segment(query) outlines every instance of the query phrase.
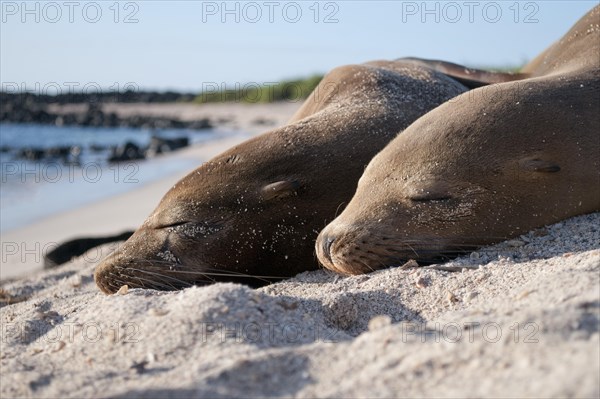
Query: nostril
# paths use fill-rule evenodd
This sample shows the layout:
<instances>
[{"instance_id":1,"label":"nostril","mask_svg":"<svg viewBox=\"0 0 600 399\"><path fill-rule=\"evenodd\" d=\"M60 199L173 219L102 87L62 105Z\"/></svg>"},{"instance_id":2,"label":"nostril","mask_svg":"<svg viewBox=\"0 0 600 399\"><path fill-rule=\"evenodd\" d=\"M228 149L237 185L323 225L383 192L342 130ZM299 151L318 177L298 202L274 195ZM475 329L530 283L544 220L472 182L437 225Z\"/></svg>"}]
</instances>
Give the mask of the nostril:
<instances>
[{"instance_id":1,"label":"nostril","mask_svg":"<svg viewBox=\"0 0 600 399\"><path fill-rule=\"evenodd\" d=\"M329 236L325 236L322 241L322 245L323 253L327 260L331 261L331 249L333 242L334 244L335 239Z\"/></svg>"}]
</instances>

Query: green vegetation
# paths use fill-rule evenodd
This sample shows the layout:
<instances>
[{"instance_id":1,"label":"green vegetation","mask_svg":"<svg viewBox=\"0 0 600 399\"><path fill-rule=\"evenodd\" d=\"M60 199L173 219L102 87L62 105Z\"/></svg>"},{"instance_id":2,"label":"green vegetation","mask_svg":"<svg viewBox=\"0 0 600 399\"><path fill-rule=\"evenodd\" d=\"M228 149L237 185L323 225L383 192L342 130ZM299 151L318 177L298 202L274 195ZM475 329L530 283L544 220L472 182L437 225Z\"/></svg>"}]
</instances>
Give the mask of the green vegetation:
<instances>
[{"instance_id":1,"label":"green vegetation","mask_svg":"<svg viewBox=\"0 0 600 399\"><path fill-rule=\"evenodd\" d=\"M232 102L257 103L269 103L279 101L300 101L305 99L312 92L322 79L323 75L316 75L303 79L288 80L275 83L255 83L237 84L233 87L225 87L214 84L205 84L205 90L194 98L194 102L199 103Z\"/></svg>"},{"instance_id":2,"label":"green vegetation","mask_svg":"<svg viewBox=\"0 0 600 399\"><path fill-rule=\"evenodd\" d=\"M314 75L306 78L287 80L275 83L271 82L257 83L236 84L228 87L214 83L209 83L205 84L205 90L196 96L193 101L200 104L205 103L237 102L250 103L268 103L280 101L287 101L292 102L305 100L319 83L324 75ZM474 66L475 68L499 72L508 72L515 73L519 71L525 63L523 65L503 66L498 67Z\"/></svg>"}]
</instances>

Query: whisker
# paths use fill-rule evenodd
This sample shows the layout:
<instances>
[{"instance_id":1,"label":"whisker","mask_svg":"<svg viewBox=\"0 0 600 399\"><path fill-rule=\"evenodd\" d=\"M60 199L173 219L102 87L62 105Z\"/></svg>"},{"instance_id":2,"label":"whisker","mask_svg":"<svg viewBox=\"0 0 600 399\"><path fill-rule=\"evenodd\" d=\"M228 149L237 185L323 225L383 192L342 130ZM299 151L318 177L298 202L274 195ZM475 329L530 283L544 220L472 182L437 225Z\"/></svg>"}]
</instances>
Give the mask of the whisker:
<instances>
[{"instance_id":1,"label":"whisker","mask_svg":"<svg viewBox=\"0 0 600 399\"><path fill-rule=\"evenodd\" d=\"M135 275L130 277L139 281L142 288L148 288L144 285L144 281L148 283L150 283L150 288L162 287L165 288L169 289L173 289L173 287L160 281L149 279L144 278L137 275Z\"/></svg>"},{"instance_id":2,"label":"whisker","mask_svg":"<svg viewBox=\"0 0 600 399\"><path fill-rule=\"evenodd\" d=\"M340 210L340 206L341 208L344 204L344 202L340 203L336 209L336 211L334 215L335 215L334 218L335 219L338 215Z\"/></svg>"},{"instance_id":3,"label":"whisker","mask_svg":"<svg viewBox=\"0 0 600 399\"><path fill-rule=\"evenodd\" d=\"M125 285L127 282L121 279L120 276L112 272L110 272L109 275L110 275L114 278L109 282L114 285L111 285L116 288L120 288L120 286ZM113 284L113 281L121 285L118 286Z\"/></svg>"},{"instance_id":4,"label":"whisker","mask_svg":"<svg viewBox=\"0 0 600 399\"><path fill-rule=\"evenodd\" d=\"M161 278L167 278L172 280L179 284L181 284L185 286L193 286L193 284L177 278L169 275L160 273L152 272L148 270L140 269L129 269L136 272L138 272L145 273L151 275L157 276Z\"/></svg>"},{"instance_id":5,"label":"whisker","mask_svg":"<svg viewBox=\"0 0 600 399\"><path fill-rule=\"evenodd\" d=\"M417 252L415 250L410 244L406 244L412 251L417 257L419 256Z\"/></svg>"},{"instance_id":6,"label":"whisker","mask_svg":"<svg viewBox=\"0 0 600 399\"><path fill-rule=\"evenodd\" d=\"M258 275L254 275L240 272L232 270L226 270L215 268L207 267L203 267L203 271L169 270L169 273L181 273L198 274L202 274L206 276L226 276L230 277L234 276L255 278L270 279L285 279L290 277L288 276L280 276ZM172 266L177 267L181 267L181 264L179 264L162 260L153 260L141 258L134 258L130 261L137 262L144 262L151 266L160 265ZM211 270L217 271L212 273ZM127 268L131 270L133 269Z\"/></svg>"},{"instance_id":7,"label":"whisker","mask_svg":"<svg viewBox=\"0 0 600 399\"><path fill-rule=\"evenodd\" d=\"M375 270L375 269L370 266L362 261L358 259L356 261L366 267L372 272L376 271Z\"/></svg>"},{"instance_id":8,"label":"whisker","mask_svg":"<svg viewBox=\"0 0 600 399\"><path fill-rule=\"evenodd\" d=\"M175 270L170 270L169 273L193 274L197 274L211 276L239 277L244 277L262 279L287 279L291 277L287 276L273 276L257 275L238 273L228 273L224 271L220 273L210 272L206 273L206 272L193 271ZM267 280L263 281L271 282Z\"/></svg>"}]
</instances>

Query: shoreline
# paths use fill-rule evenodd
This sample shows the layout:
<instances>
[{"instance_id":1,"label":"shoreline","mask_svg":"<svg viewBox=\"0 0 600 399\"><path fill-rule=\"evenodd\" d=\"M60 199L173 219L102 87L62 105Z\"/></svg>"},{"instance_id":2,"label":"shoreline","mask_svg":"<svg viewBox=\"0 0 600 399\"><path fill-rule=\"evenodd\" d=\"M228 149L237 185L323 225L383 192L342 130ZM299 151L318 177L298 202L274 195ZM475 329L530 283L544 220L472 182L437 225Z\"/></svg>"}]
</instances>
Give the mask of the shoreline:
<instances>
[{"instance_id":1,"label":"shoreline","mask_svg":"<svg viewBox=\"0 0 600 399\"><path fill-rule=\"evenodd\" d=\"M209 103L179 102L76 102L72 103L52 102L45 102L30 104L13 103L8 98L0 111L0 123L25 124L35 124L43 126L126 128L189 130L200 132L207 129L216 129L249 130L255 132L284 124L299 107L303 104L305 100L285 100L268 103L248 103L240 101Z\"/></svg>"},{"instance_id":2,"label":"shoreline","mask_svg":"<svg viewBox=\"0 0 600 399\"><path fill-rule=\"evenodd\" d=\"M228 103L206 104L180 103L104 103L96 104L74 103L65 104L53 103L36 105L43 108L36 111L53 117L42 118L34 112L26 118L16 110L0 114L0 127L2 131L2 142L0 146L0 155L5 161L14 162L52 163L58 161L66 165L79 165L91 159L110 164L119 162L153 158L161 154L179 150L221 132L238 132L259 133L285 124L302 104L298 102L278 102L266 104ZM9 104L3 108L11 108Z\"/></svg>"},{"instance_id":3,"label":"shoreline","mask_svg":"<svg viewBox=\"0 0 600 399\"><path fill-rule=\"evenodd\" d=\"M162 197L173 184L192 170L222 152L258 134L271 129L251 124L255 117L267 117L282 126L295 112L296 107L263 105L257 107L240 104L239 107L210 107L201 112L210 112L220 108L221 114L229 113L233 115L238 129L234 130L231 125L216 126L219 130L232 132L221 137L164 155L148 162L189 162L191 166L151 181L136 183L135 187L104 198L49 215L37 221L2 232L2 259L0 259L0 282L10 279L19 278L43 270L43 255L64 241L79 237L112 235L127 230L135 230L155 208ZM142 110L147 114L154 114L162 112L181 112L182 108L176 104L170 104L166 107L147 107L141 104L127 105L125 112L137 112ZM189 117L194 117L190 114L199 110L193 108L183 107ZM104 257L109 253L98 255Z\"/></svg>"},{"instance_id":4,"label":"shoreline","mask_svg":"<svg viewBox=\"0 0 600 399\"><path fill-rule=\"evenodd\" d=\"M43 255L62 242L79 237L112 235L127 230L135 230L155 208L162 197L174 183L190 172L192 169L179 171L146 183L141 183L130 190L48 216L38 221L2 233L3 256L0 265L0 281L20 277L43 269ZM246 140L249 136L240 134L229 138L220 139L213 142L187 148L171 156L180 160L184 158L197 160L197 166L223 151Z\"/></svg>"},{"instance_id":5,"label":"shoreline","mask_svg":"<svg viewBox=\"0 0 600 399\"><path fill-rule=\"evenodd\" d=\"M199 165L199 161L184 150L239 136L249 135L243 132L224 130L214 130L184 147L141 159L124 160L119 162L105 162L100 158L88 158L77 164L61 162L57 160L49 161L33 161L18 159L3 160L3 190L0 194L2 218L0 222L0 233L6 233L52 215L84 206L128 192L144 184L150 183L173 174L190 171ZM96 136L107 132L94 132Z\"/></svg>"}]
</instances>

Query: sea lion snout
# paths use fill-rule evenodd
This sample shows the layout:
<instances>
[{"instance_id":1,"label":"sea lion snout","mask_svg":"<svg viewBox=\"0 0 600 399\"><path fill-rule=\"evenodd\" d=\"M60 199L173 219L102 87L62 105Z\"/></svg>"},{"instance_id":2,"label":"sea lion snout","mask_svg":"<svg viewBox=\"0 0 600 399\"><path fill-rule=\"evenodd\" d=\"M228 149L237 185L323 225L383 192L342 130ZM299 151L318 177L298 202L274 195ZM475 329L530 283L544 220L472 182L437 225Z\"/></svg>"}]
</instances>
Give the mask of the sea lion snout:
<instances>
[{"instance_id":1,"label":"sea lion snout","mask_svg":"<svg viewBox=\"0 0 600 399\"><path fill-rule=\"evenodd\" d=\"M315 245L317 256L322 265L328 269L340 273L350 275L360 274L376 270L382 267L379 263L382 258L387 259L389 257L384 248L372 246L369 237L365 235L361 228L340 223L331 223L318 236Z\"/></svg>"},{"instance_id":2,"label":"sea lion snout","mask_svg":"<svg viewBox=\"0 0 600 399\"><path fill-rule=\"evenodd\" d=\"M124 258L118 249L102 261L96 268L94 274L94 279L97 285L103 293L110 294L117 292L122 285L129 284L120 281L120 270L126 269L130 261Z\"/></svg>"},{"instance_id":3,"label":"sea lion snout","mask_svg":"<svg viewBox=\"0 0 600 399\"><path fill-rule=\"evenodd\" d=\"M110 294L118 291L121 286L127 285L131 288L175 289L193 285L188 282L189 276L180 272L183 268L179 258L172 250L167 229L150 227L148 223L137 231L114 252L102 261L96 268L94 275L95 282L104 293Z\"/></svg>"},{"instance_id":4,"label":"sea lion snout","mask_svg":"<svg viewBox=\"0 0 600 399\"><path fill-rule=\"evenodd\" d=\"M385 223L381 220L358 220L352 225L339 223L334 219L319 235L316 241L316 251L318 259L325 268L338 273L348 275L356 275L371 272L385 268L400 266L410 260L415 260L422 264L429 264L448 259L449 256L455 255L463 252L461 248L442 236L435 236L435 234L422 234L411 232L406 228L396 228ZM471 248L465 240L461 240L464 247Z\"/></svg>"}]
</instances>

